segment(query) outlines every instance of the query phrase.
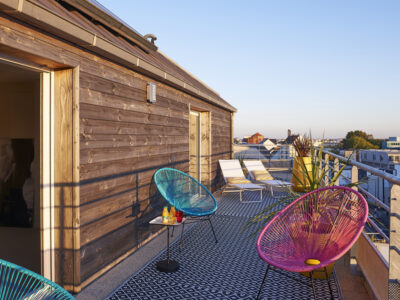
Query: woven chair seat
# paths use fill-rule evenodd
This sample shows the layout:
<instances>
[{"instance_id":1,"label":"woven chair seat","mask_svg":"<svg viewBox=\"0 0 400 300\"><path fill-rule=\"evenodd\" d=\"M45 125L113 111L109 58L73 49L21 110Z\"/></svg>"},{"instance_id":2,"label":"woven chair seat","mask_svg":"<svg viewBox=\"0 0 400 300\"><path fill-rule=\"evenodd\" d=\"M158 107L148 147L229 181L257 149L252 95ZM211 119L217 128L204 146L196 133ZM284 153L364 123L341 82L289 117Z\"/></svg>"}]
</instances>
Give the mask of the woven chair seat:
<instances>
[{"instance_id":1,"label":"woven chair seat","mask_svg":"<svg viewBox=\"0 0 400 300\"><path fill-rule=\"evenodd\" d=\"M50 299L71 300L75 298L60 286L38 274L15 264L0 259L0 299L5 300L25 299L34 300Z\"/></svg>"},{"instance_id":2,"label":"woven chair seat","mask_svg":"<svg viewBox=\"0 0 400 300\"><path fill-rule=\"evenodd\" d=\"M292 272L308 272L328 265L337 260L347 252L357 240L363 229L368 215L368 204L362 195L348 187L329 187L313 191L297 199L278 214L267 224L258 237L257 250L260 257L270 265ZM308 259L315 259L321 262L317 265L309 265L304 262Z\"/></svg>"},{"instance_id":3,"label":"woven chair seat","mask_svg":"<svg viewBox=\"0 0 400 300\"><path fill-rule=\"evenodd\" d=\"M217 208L217 203L214 197L208 189L195 179L189 175L179 170L168 168L162 168L155 173L154 178L155 183L160 193L170 205L190 216L207 216L213 214Z\"/></svg>"}]
</instances>

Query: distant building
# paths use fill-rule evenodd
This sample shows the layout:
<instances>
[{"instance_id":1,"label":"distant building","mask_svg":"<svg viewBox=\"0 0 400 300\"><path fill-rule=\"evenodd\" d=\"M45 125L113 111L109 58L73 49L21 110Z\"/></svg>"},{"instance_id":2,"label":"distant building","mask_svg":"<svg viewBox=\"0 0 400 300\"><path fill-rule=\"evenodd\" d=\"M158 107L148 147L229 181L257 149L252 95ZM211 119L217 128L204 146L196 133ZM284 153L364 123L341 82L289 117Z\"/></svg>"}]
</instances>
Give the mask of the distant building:
<instances>
[{"instance_id":1,"label":"distant building","mask_svg":"<svg viewBox=\"0 0 400 300\"><path fill-rule=\"evenodd\" d=\"M302 135L292 135L290 129L288 131L288 137L279 145L279 149L273 154L272 159L292 159L296 156L296 152L294 147L293 144L298 138L302 139Z\"/></svg>"},{"instance_id":2,"label":"distant building","mask_svg":"<svg viewBox=\"0 0 400 300\"><path fill-rule=\"evenodd\" d=\"M276 152L274 154L272 158L275 159L292 159L296 156L296 152L294 146L289 144L282 144L281 146L280 144L279 150Z\"/></svg>"},{"instance_id":3,"label":"distant building","mask_svg":"<svg viewBox=\"0 0 400 300\"><path fill-rule=\"evenodd\" d=\"M376 150L360 150L359 155L359 160L363 163L379 169L395 176L400 176L400 150L385 150L380 149ZM369 192L378 198L383 200L384 204L390 205L390 192L392 184L382 178L367 172L368 180L367 182L362 184L361 187L365 188Z\"/></svg>"},{"instance_id":4,"label":"distant building","mask_svg":"<svg viewBox=\"0 0 400 300\"><path fill-rule=\"evenodd\" d=\"M397 168L395 166L400 164L400 150L385 150L380 149L376 150L360 150L360 158L359 156L361 162L388 172L392 173L394 175L400 175L400 174L394 174Z\"/></svg>"},{"instance_id":5,"label":"distant building","mask_svg":"<svg viewBox=\"0 0 400 300\"><path fill-rule=\"evenodd\" d=\"M339 146L343 139L325 139L324 143L324 147L327 148L331 148Z\"/></svg>"},{"instance_id":6,"label":"distant building","mask_svg":"<svg viewBox=\"0 0 400 300\"><path fill-rule=\"evenodd\" d=\"M320 139L313 139L312 143L313 141L313 146L316 148L321 146L322 142L322 140Z\"/></svg>"},{"instance_id":7,"label":"distant building","mask_svg":"<svg viewBox=\"0 0 400 300\"><path fill-rule=\"evenodd\" d=\"M234 139L234 144L238 144L242 142L242 140L240 138L236 137Z\"/></svg>"},{"instance_id":8,"label":"distant building","mask_svg":"<svg viewBox=\"0 0 400 300\"><path fill-rule=\"evenodd\" d=\"M260 142L264 140L264 136L257 132L258 133L256 133L250 137L249 137L247 142L250 144L260 144Z\"/></svg>"},{"instance_id":9,"label":"distant building","mask_svg":"<svg viewBox=\"0 0 400 300\"><path fill-rule=\"evenodd\" d=\"M351 155L351 159L353 159L353 160L357 158L358 151L348 150L340 150L339 154L342 156L346 157L344 158L349 158Z\"/></svg>"},{"instance_id":10,"label":"distant building","mask_svg":"<svg viewBox=\"0 0 400 300\"><path fill-rule=\"evenodd\" d=\"M244 136L242 140L242 143L248 143L248 138L249 140L250 136Z\"/></svg>"},{"instance_id":11,"label":"distant building","mask_svg":"<svg viewBox=\"0 0 400 300\"><path fill-rule=\"evenodd\" d=\"M298 138L302 138L301 136L297 134L298 135L289 135L285 140L283 144L293 145L293 144Z\"/></svg>"},{"instance_id":12,"label":"distant building","mask_svg":"<svg viewBox=\"0 0 400 300\"><path fill-rule=\"evenodd\" d=\"M342 139L313 139L313 146L316 147L320 147L323 141L323 145L325 149L334 148L338 147Z\"/></svg>"},{"instance_id":13,"label":"distant building","mask_svg":"<svg viewBox=\"0 0 400 300\"><path fill-rule=\"evenodd\" d=\"M400 137L389 137L389 139L384 141L383 140L382 147L384 149L395 149L400 150Z\"/></svg>"}]
</instances>

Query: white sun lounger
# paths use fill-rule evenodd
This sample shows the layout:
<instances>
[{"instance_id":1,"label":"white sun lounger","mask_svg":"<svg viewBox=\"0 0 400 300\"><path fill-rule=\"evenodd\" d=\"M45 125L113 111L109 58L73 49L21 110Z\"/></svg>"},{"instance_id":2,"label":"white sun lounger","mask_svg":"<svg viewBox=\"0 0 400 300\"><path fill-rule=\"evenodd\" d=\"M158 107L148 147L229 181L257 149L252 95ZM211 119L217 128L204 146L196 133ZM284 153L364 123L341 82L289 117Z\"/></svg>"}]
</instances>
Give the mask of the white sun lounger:
<instances>
[{"instance_id":1,"label":"white sun lounger","mask_svg":"<svg viewBox=\"0 0 400 300\"><path fill-rule=\"evenodd\" d=\"M252 181L263 184L270 187L271 193L271 194L274 198L274 195L273 188L287 188L293 185L292 184L292 183L280 180L262 180L257 181L254 176L252 172L255 171L266 171L266 170L263 164L260 160L244 160L243 162L245 166L249 173L249 175Z\"/></svg>"},{"instance_id":2,"label":"white sun lounger","mask_svg":"<svg viewBox=\"0 0 400 300\"><path fill-rule=\"evenodd\" d=\"M243 171L238 160L219 160L219 162L225 182L225 186L222 191L222 193L233 192L240 192L240 201L243 203L258 202L262 202L262 192L265 188L265 186L257 184L251 183L240 183L236 184L228 183L228 178L245 178ZM251 191L260 191L260 201L242 201L242 192L246 190Z\"/></svg>"}]
</instances>

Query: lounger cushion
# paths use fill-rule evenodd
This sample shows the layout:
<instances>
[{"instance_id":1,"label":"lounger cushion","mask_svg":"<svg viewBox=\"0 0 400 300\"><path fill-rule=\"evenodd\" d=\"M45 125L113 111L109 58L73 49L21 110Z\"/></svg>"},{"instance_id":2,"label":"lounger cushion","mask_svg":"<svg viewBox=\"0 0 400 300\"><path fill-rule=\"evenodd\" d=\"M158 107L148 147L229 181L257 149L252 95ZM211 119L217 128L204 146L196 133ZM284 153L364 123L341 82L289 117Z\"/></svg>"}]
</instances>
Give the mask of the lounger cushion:
<instances>
[{"instance_id":1,"label":"lounger cushion","mask_svg":"<svg viewBox=\"0 0 400 300\"><path fill-rule=\"evenodd\" d=\"M270 180L274 180L274 179L268 171L264 170L256 170L251 172L255 180L260 181Z\"/></svg>"},{"instance_id":2,"label":"lounger cushion","mask_svg":"<svg viewBox=\"0 0 400 300\"><path fill-rule=\"evenodd\" d=\"M248 184L252 182L243 177L228 177L227 180L228 183L231 184Z\"/></svg>"}]
</instances>

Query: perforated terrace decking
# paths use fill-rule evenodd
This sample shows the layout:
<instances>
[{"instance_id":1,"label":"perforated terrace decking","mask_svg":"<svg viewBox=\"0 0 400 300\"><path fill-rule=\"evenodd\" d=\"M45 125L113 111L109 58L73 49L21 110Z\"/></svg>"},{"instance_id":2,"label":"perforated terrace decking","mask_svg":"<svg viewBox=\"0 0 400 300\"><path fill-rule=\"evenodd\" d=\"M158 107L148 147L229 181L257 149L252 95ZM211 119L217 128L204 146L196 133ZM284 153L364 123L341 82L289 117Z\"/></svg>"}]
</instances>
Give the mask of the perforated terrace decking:
<instances>
[{"instance_id":1,"label":"perforated terrace decking","mask_svg":"<svg viewBox=\"0 0 400 300\"><path fill-rule=\"evenodd\" d=\"M238 194L231 193L221 198L218 209L212 220L219 242L215 243L211 230L207 222L196 223L185 232L183 241L184 247L180 252L178 240L171 245L171 257L179 261L180 267L178 272L168 274L157 271L155 264L159 260L165 258L166 254L165 249L138 271L132 275L106 299L197 299L255 299L267 265L258 256L256 250L256 237L249 238L249 234L239 232L252 216L274 200L266 192L262 203L240 203ZM286 272L279 273L275 272L269 272L262 294L262 299L313 299L309 279L297 274ZM316 280L317 299L329 299L330 295L326 280ZM335 299L343 299L335 274L330 279ZM259 192L245 192L243 196L248 199L259 200ZM299 280L306 284L300 283L290 277Z\"/></svg>"}]
</instances>

